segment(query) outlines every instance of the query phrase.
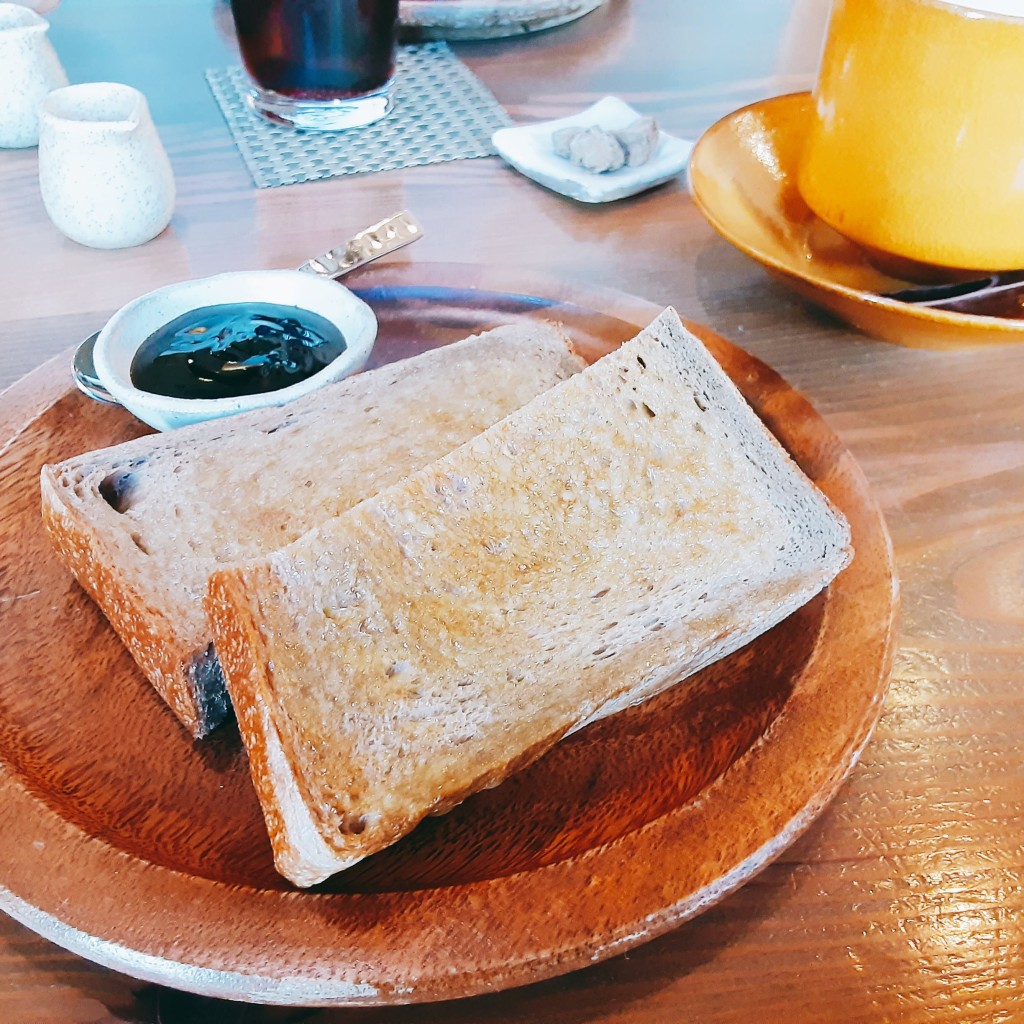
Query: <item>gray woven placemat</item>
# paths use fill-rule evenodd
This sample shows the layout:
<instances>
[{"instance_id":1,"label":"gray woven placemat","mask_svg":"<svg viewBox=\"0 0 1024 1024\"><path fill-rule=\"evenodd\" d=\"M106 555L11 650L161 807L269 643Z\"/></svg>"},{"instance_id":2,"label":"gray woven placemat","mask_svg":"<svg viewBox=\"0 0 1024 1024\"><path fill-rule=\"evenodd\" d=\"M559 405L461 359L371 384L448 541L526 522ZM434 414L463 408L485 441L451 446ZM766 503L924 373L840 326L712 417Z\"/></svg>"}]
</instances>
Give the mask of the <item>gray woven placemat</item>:
<instances>
[{"instance_id":1,"label":"gray woven placemat","mask_svg":"<svg viewBox=\"0 0 1024 1024\"><path fill-rule=\"evenodd\" d=\"M490 135L513 121L477 77L452 53L445 42L436 42L399 48L393 110L376 124L340 132L301 131L268 122L253 111L246 98L249 84L240 66L207 70L206 78L257 188L285 185L347 174L367 173L433 163L495 155Z\"/></svg>"}]
</instances>

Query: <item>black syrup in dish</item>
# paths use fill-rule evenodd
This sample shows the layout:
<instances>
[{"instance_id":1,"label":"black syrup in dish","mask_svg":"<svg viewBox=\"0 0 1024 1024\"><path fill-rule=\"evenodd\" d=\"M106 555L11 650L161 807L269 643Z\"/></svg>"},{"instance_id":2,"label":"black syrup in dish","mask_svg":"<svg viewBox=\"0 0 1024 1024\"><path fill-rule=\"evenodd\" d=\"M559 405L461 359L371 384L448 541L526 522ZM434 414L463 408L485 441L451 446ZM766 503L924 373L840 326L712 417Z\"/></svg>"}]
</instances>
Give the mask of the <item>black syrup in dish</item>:
<instances>
[{"instance_id":1,"label":"black syrup in dish","mask_svg":"<svg viewBox=\"0 0 1024 1024\"><path fill-rule=\"evenodd\" d=\"M175 398L198 399L219 399L266 393L287 387L318 373L346 349L346 341L337 326L318 314L279 304L245 302L202 307L175 318L146 339L133 359L130 374L133 384L143 391Z\"/></svg>"}]
</instances>

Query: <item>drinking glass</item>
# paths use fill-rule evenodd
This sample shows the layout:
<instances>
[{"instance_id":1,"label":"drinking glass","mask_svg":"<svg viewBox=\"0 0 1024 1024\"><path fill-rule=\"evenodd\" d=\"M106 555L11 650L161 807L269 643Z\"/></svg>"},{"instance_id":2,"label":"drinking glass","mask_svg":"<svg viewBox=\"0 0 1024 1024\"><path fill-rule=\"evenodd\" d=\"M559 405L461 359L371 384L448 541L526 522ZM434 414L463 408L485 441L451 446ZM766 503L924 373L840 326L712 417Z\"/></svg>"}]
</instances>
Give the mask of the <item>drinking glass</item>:
<instances>
[{"instance_id":1,"label":"drinking glass","mask_svg":"<svg viewBox=\"0 0 1024 1024\"><path fill-rule=\"evenodd\" d=\"M1019 0L834 0L810 117L799 160L798 185L805 202L823 221L867 250L876 266L896 276L916 280L941 280L946 269L989 272L1024 268L1024 109L1018 99L1024 92L1024 4Z\"/></svg>"},{"instance_id":2,"label":"drinking glass","mask_svg":"<svg viewBox=\"0 0 1024 1024\"><path fill-rule=\"evenodd\" d=\"M366 125L385 117L392 105L398 0L230 0L243 63L253 84L249 99L257 112L270 120L303 129L336 130Z\"/></svg>"}]
</instances>

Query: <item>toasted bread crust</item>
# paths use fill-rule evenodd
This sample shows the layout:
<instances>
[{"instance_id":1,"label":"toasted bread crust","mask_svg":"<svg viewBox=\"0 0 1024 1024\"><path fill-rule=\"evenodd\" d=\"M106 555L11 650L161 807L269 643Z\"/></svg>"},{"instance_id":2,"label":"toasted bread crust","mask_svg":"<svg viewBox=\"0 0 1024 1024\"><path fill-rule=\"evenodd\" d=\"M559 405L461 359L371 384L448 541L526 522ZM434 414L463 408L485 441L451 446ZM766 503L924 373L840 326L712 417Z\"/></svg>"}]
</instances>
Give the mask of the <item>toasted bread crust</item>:
<instances>
[{"instance_id":1,"label":"toasted bread crust","mask_svg":"<svg viewBox=\"0 0 1024 1024\"><path fill-rule=\"evenodd\" d=\"M575 729L665 688L753 639L825 587L850 558L848 527L768 432L697 340L668 311L639 337L443 457L265 559L217 573L208 609L234 700L260 702L262 715L245 720L241 735L250 749L276 743L281 759L259 758L254 770L269 773L256 783L272 822L283 799L299 795L313 827L340 867L385 847L422 820L507 777ZM271 836L278 862L297 885L327 876L331 861L309 863L283 832ZM260 641L246 640L256 622Z\"/></svg>"},{"instance_id":2,"label":"toasted bread crust","mask_svg":"<svg viewBox=\"0 0 1024 1024\"><path fill-rule=\"evenodd\" d=\"M44 466L41 472L42 521L47 534L62 560L83 588L102 610L118 635L159 694L186 728L195 736L202 736L210 728L196 701L191 637L183 634L177 624L148 603L147 597L119 568L118 551L95 521L66 500L66 490L59 485L54 467Z\"/></svg>"},{"instance_id":3,"label":"toasted bread crust","mask_svg":"<svg viewBox=\"0 0 1024 1024\"><path fill-rule=\"evenodd\" d=\"M345 380L288 405L145 437L42 468L42 510L46 530L62 559L101 609L157 691L192 735L200 738L225 719L231 709L202 605L208 574L222 564L264 553L299 537L307 529L442 454L583 366L566 337L551 324L533 323L503 327Z\"/></svg>"}]
</instances>

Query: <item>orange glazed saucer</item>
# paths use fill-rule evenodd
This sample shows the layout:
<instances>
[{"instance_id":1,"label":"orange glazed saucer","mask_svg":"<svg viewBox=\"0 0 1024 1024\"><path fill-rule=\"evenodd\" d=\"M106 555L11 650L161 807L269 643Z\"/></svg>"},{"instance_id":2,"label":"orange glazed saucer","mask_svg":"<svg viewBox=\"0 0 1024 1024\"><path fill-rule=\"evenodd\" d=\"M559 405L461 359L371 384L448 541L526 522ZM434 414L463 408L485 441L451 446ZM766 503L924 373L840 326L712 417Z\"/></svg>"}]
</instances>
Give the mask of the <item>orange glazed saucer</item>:
<instances>
[{"instance_id":1,"label":"orange glazed saucer","mask_svg":"<svg viewBox=\"0 0 1024 1024\"><path fill-rule=\"evenodd\" d=\"M716 231L803 297L868 334L900 345L941 349L1024 341L1024 319L1003 318L931 308L887 298L882 294L914 286L914 282L886 274L870 262L868 252L821 221L803 201L796 184L796 168L805 128L811 113L811 94L797 93L760 101L733 112L711 126L697 142L690 161L690 184L695 203Z\"/></svg>"}]
</instances>

